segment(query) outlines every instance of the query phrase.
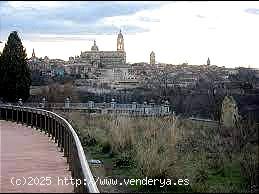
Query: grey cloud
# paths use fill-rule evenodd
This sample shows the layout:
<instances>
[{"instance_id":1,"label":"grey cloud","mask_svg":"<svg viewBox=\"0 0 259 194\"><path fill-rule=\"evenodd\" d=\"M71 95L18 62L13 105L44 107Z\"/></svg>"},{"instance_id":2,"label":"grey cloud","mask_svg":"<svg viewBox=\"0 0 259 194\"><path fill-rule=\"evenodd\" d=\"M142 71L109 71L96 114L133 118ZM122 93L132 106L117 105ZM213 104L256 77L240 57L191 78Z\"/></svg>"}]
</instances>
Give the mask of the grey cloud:
<instances>
[{"instance_id":1,"label":"grey cloud","mask_svg":"<svg viewBox=\"0 0 259 194\"><path fill-rule=\"evenodd\" d=\"M259 9L255 8L249 8L244 11L250 14L254 14L259 15Z\"/></svg>"},{"instance_id":2,"label":"grey cloud","mask_svg":"<svg viewBox=\"0 0 259 194\"><path fill-rule=\"evenodd\" d=\"M142 10L153 9L165 4L165 2L158 2L154 3L140 2L99 2L76 2L78 3L71 2L70 5L67 1L62 7L46 8L34 7L26 7L23 9L16 9L12 7L5 2L1 2L0 7L1 29L0 36L7 37L11 30L17 30L23 33L56 34L113 34L120 29L112 25L100 25L98 22L102 19L108 17L124 15L130 15ZM124 26L125 29L130 30L126 33L134 33L147 31L148 30L137 26ZM154 22L157 20L148 20L148 18L140 18L148 22ZM66 22L73 23L72 27L66 24Z\"/></svg>"},{"instance_id":3,"label":"grey cloud","mask_svg":"<svg viewBox=\"0 0 259 194\"><path fill-rule=\"evenodd\" d=\"M93 38L82 37L66 36L59 36L59 35L48 37L50 36L39 36L31 34L28 34L24 36L24 39L30 39L30 41L35 42L33 41L38 42L39 40L45 42L45 41L48 42L58 42L69 41L67 40L72 41L92 41L95 39Z\"/></svg>"}]
</instances>

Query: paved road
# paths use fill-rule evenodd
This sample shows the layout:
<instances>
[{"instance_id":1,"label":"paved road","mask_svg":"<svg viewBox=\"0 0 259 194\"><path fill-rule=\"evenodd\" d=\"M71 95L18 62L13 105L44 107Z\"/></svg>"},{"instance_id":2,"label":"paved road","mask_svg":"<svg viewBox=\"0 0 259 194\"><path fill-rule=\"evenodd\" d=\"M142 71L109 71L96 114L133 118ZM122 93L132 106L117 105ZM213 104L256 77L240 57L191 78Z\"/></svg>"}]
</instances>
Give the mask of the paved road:
<instances>
[{"instance_id":1,"label":"paved road","mask_svg":"<svg viewBox=\"0 0 259 194\"><path fill-rule=\"evenodd\" d=\"M68 169L68 164L66 163L66 159L55 143L46 135L44 133L23 125L0 120L0 154L1 158L0 163L0 193L7 192L36 193L69 193L73 192L73 185L67 181L65 186L65 178L70 179L71 177L71 173ZM16 179L18 178L22 179L22 182ZM62 186L62 180L64 184Z\"/></svg>"}]
</instances>

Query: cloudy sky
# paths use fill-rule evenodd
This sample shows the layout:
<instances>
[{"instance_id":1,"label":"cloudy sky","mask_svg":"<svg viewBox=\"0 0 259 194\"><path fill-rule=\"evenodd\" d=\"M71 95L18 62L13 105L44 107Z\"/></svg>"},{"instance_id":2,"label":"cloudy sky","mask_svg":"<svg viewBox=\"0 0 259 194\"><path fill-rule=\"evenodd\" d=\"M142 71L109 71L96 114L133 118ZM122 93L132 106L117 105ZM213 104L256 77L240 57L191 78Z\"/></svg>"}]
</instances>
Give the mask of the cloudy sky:
<instances>
[{"instance_id":1,"label":"cloudy sky","mask_svg":"<svg viewBox=\"0 0 259 194\"><path fill-rule=\"evenodd\" d=\"M18 31L26 48L28 56L31 56L32 49L35 48L36 56L41 57L48 56L51 58L59 58L67 60L69 56L80 55L80 51L89 51L95 39L100 50L116 50L116 44L117 34L121 28L124 36L125 48L127 55L127 62L148 62L150 52L154 51L158 62L177 64L187 62L190 64L205 64L208 56L210 57L211 63L216 65L229 67L248 66L259 68L259 2L254 1L230 2L191 2L170 1L164 2L160 1L154 2L142 1L133 1L129 2L123 1L106 2L102 1L66 2L42 2L0 1L0 40L4 42L0 44L1 51L10 32L14 30Z\"/></svg>"}]
</instances>

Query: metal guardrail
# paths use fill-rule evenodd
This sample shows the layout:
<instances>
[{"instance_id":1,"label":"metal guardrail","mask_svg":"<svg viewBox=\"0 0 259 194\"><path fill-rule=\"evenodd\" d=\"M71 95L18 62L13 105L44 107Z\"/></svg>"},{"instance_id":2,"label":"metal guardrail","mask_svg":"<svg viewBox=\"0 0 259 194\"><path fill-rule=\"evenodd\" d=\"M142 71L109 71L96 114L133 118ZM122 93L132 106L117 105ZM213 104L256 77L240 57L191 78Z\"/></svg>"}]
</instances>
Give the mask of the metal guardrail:
<instances>
[{"instance_id":1,"label":"metal guardrail","mask_svg":"<svg viewBox=\"0 0 259 194\"><path fill-rule=\"evenodd\" d=\"M67 120L55 113L46 110L33 108L29 107L25 107L0 104L0 119L2 119L24 124L28 125L26 126L36 127L36 130L45 131L45 134L52 138L64 154L67 159L67 163L69 164L69 169L71 172L72 177L76 180L81 180L81 184L76 187L76 184L74 184L74 192L79 193L85 192L94 193L99 193L96 183L91 172L82 146L78 136L75 131L72 127Z\"/></svg>"}]
</instances>

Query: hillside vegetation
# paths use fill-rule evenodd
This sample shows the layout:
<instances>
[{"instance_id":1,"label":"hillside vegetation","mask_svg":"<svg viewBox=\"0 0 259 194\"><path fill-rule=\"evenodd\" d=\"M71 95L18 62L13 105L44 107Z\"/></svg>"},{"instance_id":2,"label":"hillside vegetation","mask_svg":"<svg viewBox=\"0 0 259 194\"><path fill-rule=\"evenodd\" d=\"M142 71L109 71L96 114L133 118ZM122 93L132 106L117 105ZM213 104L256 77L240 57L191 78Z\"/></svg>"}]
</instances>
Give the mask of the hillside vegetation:
<instances>
[{"instance_id":1,"label":"hillside vegetation","mask_svg":"<svg viewBox=\"0 0 259 194\"><path fill-rule=\"evenodd\" d=\"M106 166L110 166L110 171L106 171L104 176L115 177L142 178L146 177L150 178L171 179L174 183L179 179L188 179L190 184L179 186L142 186L138 185L129 187L127 191L148 192L158 191L159 192L256 192L256 174L258 171L258 129L252 125L241 125L231 129L220 127L214 128L193 123L175 116L171 116L160 118L138 118L92 115L84 113L72 112L65 115L76 128L87 154L91 154L96 159L102 160Z\"/></svg>"}]
</instances>

